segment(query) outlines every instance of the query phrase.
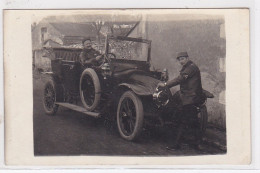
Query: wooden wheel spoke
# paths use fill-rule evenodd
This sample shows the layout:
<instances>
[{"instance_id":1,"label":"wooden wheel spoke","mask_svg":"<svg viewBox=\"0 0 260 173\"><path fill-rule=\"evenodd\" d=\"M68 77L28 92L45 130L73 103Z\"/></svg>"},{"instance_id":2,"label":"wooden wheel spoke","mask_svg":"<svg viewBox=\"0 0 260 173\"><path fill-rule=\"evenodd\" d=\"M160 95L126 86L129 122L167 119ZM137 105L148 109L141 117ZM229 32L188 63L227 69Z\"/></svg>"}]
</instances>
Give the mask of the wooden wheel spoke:
<instances>
[{"instance_id":1,"label":"wooden wheel spoke","mask_svg":"<svg viewBox=\"0 0 260 173\"><path fill-rule=\"evenodd\" d=\"M136 117L135 116L131 116L131 118L130 119L135 122L136 121Z\"/></svg>"},{"instance_id":2,"label":"wooden wheel spoke","mask_svg":"<svg viewBox=\"0 0 260 173\"><path fill-rule=\"evenodd\" d=\"M45 106L49 109L52 109L54 106L55 98L55 94L53 89L52 86L48 85L45 89L44 96L44 102Z\"/></svg>"},{"instance_id":3,"label":"wooden wheel spoke","mask_svg":"<svg viewBox=\"0 0 260 173\"><path fill-rule=\"evenodd\" d=\"M129 103L129 99L127 99L126 102L126 107L128 111L130 110Z\"/></svg>"},{"instance_id":4,"label":"wooden wheel spoke","mask_svg":"<svg viewBox=\"0 0 260 173\"><path fill-rule=\"evenodd\" d=\"M120 134L122 137L128 140L135 140L139 135L142 129L143 121L143 110L142 103L140 99L134 92L130 91L126 91L121 97L119 102L120 106L119 108L118 106L117 118L118 126Z\"/></svg>"},{"instance_id":5,"label":"wooden wheel spoke","mask_svg":"<svg viewBox=\"0 0 260 173\"><path fill-rule=\"evenodd\" d=\"M122 102L121 114L120 112L120 114L122 121L121 120L123 129L129 136L132 132L133 133L135 126L136 118L133 110L131 109L135 108L133 104L131 99L127 98Z\"/></svg>"},{"instance_id":6,"label":"wooden wheel spoke","mask_svg":"<svg viewBox=\"0 0 260 173\"><path fill-rule=\"evenodd\" d=\"M49 80L49 81L45 83L43 93L43 103L44 109L46 114L53 115L55 114L58 108L58 105L55 104L56 98L56 94L55 81L51 80Z\"/></svg>"},{"instance_id":7,"label":"wooden wheel spoke","mask_svg":"<svg viewBox=\"0 0 260 173\"><path fill-rule=\"evenodd\" d=\"M134 131L135 123L131 120L129 121L130 131L133 132Z\"/></svg>"},{"instance_id":8,"label":"wooden wheel spoke","mask_svg":"<svg viewBox=\"0 0 260 173\"><path fill-rule=\"evenodd\" d=\"M124 117L123 119L122 117L122 123L124 131L128 133L129 129L129 125L128 121L130 121L126 118L128 117Z\"/></svg>"},{"instance_id":9,"label":"wooden wheel spoke","mask_svg":"<svg viewBox=\"0 0 260 173\"><path fill-rule=\"evenodd\" d=\"M126 105L127 104L122 104L122 111L123 109L126 114L127 114L127 110L128 112Z\"/></svg>"}]
</instances>

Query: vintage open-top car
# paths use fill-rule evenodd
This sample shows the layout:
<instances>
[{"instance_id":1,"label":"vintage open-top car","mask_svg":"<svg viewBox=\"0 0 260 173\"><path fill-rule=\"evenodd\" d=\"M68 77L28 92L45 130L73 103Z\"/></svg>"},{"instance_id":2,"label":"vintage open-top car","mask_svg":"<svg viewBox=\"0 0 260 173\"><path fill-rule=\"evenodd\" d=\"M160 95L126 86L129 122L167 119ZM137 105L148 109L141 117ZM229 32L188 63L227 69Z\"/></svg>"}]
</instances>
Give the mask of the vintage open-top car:
<instances>
[{"instance_id":1,"label":"vintage open-top car","mask_svg":"<svg viewBox=\"0 0 260 173\"><path fill-rule=\"evenodd\" d=\"M162 79L162 72L151 70L151 41L143 39L126 37L106 37L105 52L101 61L96 64L82 64L79 60L79 56L82 49L70 48L52 48L55 57L51 62L52 71L44 73L50 75L50 79L44 86L43 104L46 114L54 115L58 109L58 106L63 106L83 113L95 117L108 117L116 120L119 132L122 137L127 140L135 140L140 134L144 126L149 125L163 125L169 122L173 122L178 113L178 99L175 100L169 89L165 88L161 89L157 89L157 85ZM205 91L205 98L198 110L201 120L201 128L205 129L207 121L207 110L205 105L207 97L213 97L209 93Z\"/></svg>"}]
</instances>

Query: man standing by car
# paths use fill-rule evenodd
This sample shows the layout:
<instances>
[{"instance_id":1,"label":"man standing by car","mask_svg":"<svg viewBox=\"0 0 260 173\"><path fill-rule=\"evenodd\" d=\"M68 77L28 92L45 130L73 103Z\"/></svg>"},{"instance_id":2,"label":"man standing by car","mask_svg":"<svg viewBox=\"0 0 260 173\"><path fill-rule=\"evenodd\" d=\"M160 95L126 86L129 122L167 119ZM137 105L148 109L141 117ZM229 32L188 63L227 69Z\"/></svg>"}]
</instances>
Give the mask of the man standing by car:
<instances>
[{"instance_id":1,"label":"man standing by car","mask_svg":"<svg viewBox=\"0 0 260 173\"><path fill-rule=\"evenodd\" d=\"M187 125L192 128L196 139L195 140L193 146L199 149L201 148L200 144L202 136L199 120L197 116L198 112L196 107L201 103L202 95L203 89L202 91L201 77L199 68L190 60L187 52L181 52L177 54L177 59L182 66L179 76L167 82L158 84L158 87L166 87L170 88L177 85L180 85L180 90L177 94L181 101L181 108L180 112L179 125L175 142L173 146L167 147L167 149L173 150L180 149L180 140L183 134L184 130Z\"/></svg>"},{"instance_id":2,"label":"man standing by car","mask_svg":"<svg viewBox=\"0 0 260 173\"><path fill-rule=\"evenodd\" d=\"M84 65L98 65L98 62L101 58L102 57L99 52L92 48L92 43L90 38L89 38L82 40L83 47L83 51L81 53L79 59L80 57L80 63Z\"/></svg>"}]
</instances>

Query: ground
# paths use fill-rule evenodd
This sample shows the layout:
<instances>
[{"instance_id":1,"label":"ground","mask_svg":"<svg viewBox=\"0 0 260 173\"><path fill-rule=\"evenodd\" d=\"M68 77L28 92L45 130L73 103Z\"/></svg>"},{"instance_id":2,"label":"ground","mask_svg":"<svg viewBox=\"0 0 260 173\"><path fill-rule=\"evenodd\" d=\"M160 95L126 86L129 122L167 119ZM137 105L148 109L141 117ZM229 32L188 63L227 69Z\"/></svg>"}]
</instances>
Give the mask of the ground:
<instances>
[{"instance_id":1,"label":"ground","mask_svg":"<svg viewBox=\"0 0 260 173\"><path fill-rule=\"evenodd\" d=\"M169 155L167 156L188 155L217 154L225 154L226 152L225 146L226 140L225 132L220 131L212 128L207 129L205 139L202 145L204 149L200 150L194 149L188 145L188 142L182 144L181 150L175 151L170 151L165 148L170 145L171 145L175 137L175 133L176 129L172 128L171 129L167 128L144 129L139 140L135 142L127 141L121 138L115 125L108 125L104 119L98 119L64 108L60 107L56 115L54 116L45 115L42 103L42 91L45 78L38 75L34 75L33 85L34 83L34 108L33 112L34 142L34 154L38 156L49 155L49 156L64 155L68 156L77 155L109 155L113 156L118 155L128 155L132 156L136 155L140 156L142 155L147 156L151 155L156 156L162 156Z\"/></svg>"}]
</instances>

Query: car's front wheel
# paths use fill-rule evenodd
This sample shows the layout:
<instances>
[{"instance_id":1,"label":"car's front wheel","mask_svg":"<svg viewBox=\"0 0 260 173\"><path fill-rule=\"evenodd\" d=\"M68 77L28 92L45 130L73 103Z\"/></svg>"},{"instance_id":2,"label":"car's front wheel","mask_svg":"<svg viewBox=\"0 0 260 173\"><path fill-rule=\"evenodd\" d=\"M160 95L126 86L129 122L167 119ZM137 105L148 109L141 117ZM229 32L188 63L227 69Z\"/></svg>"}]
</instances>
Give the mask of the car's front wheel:
<instances>
[{"instance_id":1,"label":"car's front wheel","mask_svg":"<svg viewBox=\"0 0 260 173\"><path fill-rule=\"evenodd\" d=\"M131 141L137 139L141 132L142 131L143 123L144 116L143 105L140 99L134 92L130 91L126 91L120 98L117 110L117 123L120 135L125 139Z\"/></svg>"}]
</instances>

